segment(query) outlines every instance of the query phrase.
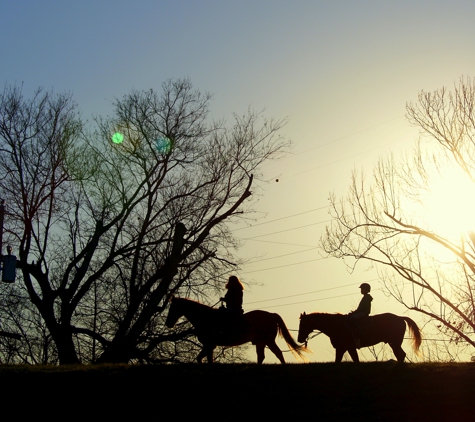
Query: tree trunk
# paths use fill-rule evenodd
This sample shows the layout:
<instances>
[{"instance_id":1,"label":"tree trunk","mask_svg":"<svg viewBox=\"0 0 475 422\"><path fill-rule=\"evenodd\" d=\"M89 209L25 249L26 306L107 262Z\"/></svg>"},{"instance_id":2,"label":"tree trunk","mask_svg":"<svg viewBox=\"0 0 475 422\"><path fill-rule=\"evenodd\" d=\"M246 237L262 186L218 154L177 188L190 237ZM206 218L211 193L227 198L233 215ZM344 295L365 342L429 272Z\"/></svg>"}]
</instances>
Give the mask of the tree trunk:
<instances>
[{"instance_id":1,"label":"tree trunk","mask_svg":"<svg viewBox=\"0 0 475 422\"><path fill-rule=\"evenodd\" d=\"M59 327L55 329L50 331L57 348L58 353L59 361L61 365L68 364L79 364L80 362L75 349L71 330L67 328Z\"/></svg>"},{"instance_id":2,"label":"tree trunk","mask_svg":"<svg viewBox=\"0 0 475 422\"><path fill-rule=\"evenodd\" d=\"M158 304L168 289L174 277L178 271L178 267L182 250L184 246L184 236L186 232L186 227L181 223L176 223L172 249L170 256L166 259L164 275L159 286L153 294L144 310L141 313L137 321L136 321L131 328L128 322L116 332L116 336L98 360L99 363L126 363L131 359L137 343L137 340L147 324L156 312Z\"/></svg>"},{"instance_id":3,"label":"tree trunk","mask_svg":"<svg viewBox=\"0 0 475 422\"><path fill-rule=\"evenodd\" d=\"M124 363L126 364L130 361L133 350L128 343L130 343L127 338L118 340L114 339L97 361L97 363Z\"/></svg>"}]
</instances>

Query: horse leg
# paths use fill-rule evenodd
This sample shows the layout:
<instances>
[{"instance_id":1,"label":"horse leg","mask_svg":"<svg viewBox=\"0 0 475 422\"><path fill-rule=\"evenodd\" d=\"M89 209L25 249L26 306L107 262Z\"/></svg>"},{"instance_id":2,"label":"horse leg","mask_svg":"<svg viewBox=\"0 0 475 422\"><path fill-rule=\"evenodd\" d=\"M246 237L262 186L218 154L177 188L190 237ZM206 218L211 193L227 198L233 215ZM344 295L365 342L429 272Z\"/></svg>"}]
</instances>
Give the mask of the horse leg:
<instances>
[{"instance_id":1,"label":"horse leg","mask_svg":"<svg viewBox=\"0 0 475 422\"><path fill-rule=\"evenodd\" d=\"M342 360L344 354L346 350L341 348L337 348L336 351L335 363L340 363Z\"/></svg>"},{"instance_id":2,"label":"horse leg","mask_svg":"<svg viewBox=\"0 0 475 422\"><path fill-rule=\"evenodd\" d=\"M273 341L268 343L267 345L269 348L276 356L282 364L284 364L286 363L282 352L275 342L275 340Z\"/></svg>"},{"instance_id":3,"label":"horse leg","mask_svg":"<svg viewBox=\"0 0 475 422\"><path fill-rule=\"evenodd\" d=\"M207 354L205 348L206 347L203 347L199 354L197 355L197 359L196 357L198 363L202 363L203 359Z\"/></svg>"},{"instance_id":4,"label":"horse leg","mask_svg":"<svg viewBox=\"0 0 475 422\"><path fill-rule=\"evenodd\" d=\"M207 360L208 364L212 364L214 361L213 356L214 350L216 347L216 345L214 343L213 345L209 345L205 347Z\"/></svg>"},{"instance_id":5,"label":"horse leg","mask_svg":"<svg viewBox=\"0 0 475 422\"><path fill-rule=\"evenodd\" d=\"M262 364L263 360L264 362L265 355L265 351L264 353L265 347L265 343L257 343L256 345L256 349L258 361L258 364Z\"/></svg>"},{"instance_id":6,"label":"horse leg","mask_svg":"<svg viewBox=\"0 0 475 422\"><path fill-rule=\"evenodd\" d=\"M215 346L204 345L202 349L198 355L197 358L198 363L203 363L203 358L206 357L209 364L213 363L213 352L215 348Z\"/></svg>"},{"instance_id":7,"label":"horse leg","mask_svg":"<svg viewBox=\"0 0 475 422\"><path fill-rule=\"evenodd\" d=\"M406 354L400 345L392 344L394 343L389 343L390 347L392 348L393 352L396 357L398 362L404 362L406 355Z\"/></svg>"},{"instance_id":8,"label":"horse leg","mask_svg":"<svg viewBox=\"0 0 475 422\"><path fill-rule=\"evenodd\" d=\"M355 363L359 363L359 358L358 353L356 348L349 348L348 351L350 355L350 356Z\"/></svg>"}]
</instances>

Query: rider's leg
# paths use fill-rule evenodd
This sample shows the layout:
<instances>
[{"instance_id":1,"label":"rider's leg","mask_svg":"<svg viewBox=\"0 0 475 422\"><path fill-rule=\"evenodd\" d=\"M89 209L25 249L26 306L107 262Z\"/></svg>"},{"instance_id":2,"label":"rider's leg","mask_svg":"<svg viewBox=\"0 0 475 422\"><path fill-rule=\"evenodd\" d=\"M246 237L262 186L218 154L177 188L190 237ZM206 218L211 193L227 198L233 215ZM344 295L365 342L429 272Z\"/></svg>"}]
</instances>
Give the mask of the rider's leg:
<instances>
[{"instance_id":1,"label":"rider's leg","mask_svg":"<svg viewBox=\"0 0 475 422\"><path fill-rule=\"evenodd\" d=\"M360 335L358 327L358 322L359 324L361 317L362 319L365 315L365 314L361 312L355 312L349 317L348 321L348 325L352 333L356 348L360 348L361 347L360 340Z\"/></svg>"}]
</instances>

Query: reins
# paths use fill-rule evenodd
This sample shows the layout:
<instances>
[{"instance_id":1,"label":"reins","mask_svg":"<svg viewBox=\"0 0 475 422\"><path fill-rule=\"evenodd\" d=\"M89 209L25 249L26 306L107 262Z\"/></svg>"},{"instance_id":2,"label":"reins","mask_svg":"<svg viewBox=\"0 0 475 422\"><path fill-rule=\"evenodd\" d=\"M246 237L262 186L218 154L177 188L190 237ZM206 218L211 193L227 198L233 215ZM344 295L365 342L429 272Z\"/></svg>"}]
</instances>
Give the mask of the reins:
<instances>
[{"instance_id":1,"label":"reins","mask_svg":"<svg viewBox=\"0 0 475 422\"><path fill-rule=\"evenodd\" d=\"M223 302L220 300L222 299L218 300L215 304L211 306L213 308L221 302Z\"/></svg>"},{"instance_id":2,"label":"reins","mask_svg":"<svg viewBox=\"0 0 475 422\"><path fill-rule=\"evenodd\" d=\"M321 334L323 333L320 331L316 332L312 331L313 332L309 333L309 337L308 335L307 338L304 343L305 344L305 348L307 348L308 341L316 337ZM313 334L311 337L310 334L311 334L313 333Z\"/></svg>"}]
</instances>

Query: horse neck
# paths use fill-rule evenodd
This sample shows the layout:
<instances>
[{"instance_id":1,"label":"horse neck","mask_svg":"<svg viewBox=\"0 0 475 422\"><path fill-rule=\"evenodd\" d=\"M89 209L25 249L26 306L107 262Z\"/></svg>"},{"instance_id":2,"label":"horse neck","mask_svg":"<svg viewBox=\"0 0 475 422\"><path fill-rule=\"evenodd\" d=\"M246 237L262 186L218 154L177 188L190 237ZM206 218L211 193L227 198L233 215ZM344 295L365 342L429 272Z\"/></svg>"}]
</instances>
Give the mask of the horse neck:
<instances>
[{"instance_id":1,"label":"horse neck","mask_svg":"<svg viewBox=\"0 0 475 422\"><path fill-rule=\"evenodd\" d=\"M201 303L186 299L181 299L184 301L182 305L183 317L184 315L193 326L200 325L201 321L206 321L208 317L212 314L215 309Z\"/></svg>"},{"instance_id":2,"label":"horse neck","mask_svg":"<svg viewBox=\"0 0 475 422\"><path fill-rule=\"evenodd\" d=\"M339 330L341 326L344 322L344 315L336 314L325 314L315 313L307 315L310 319L310 325L315 329L322 332L326 334L331 333L336 330Z\"/></svg>"}]
</instances>

